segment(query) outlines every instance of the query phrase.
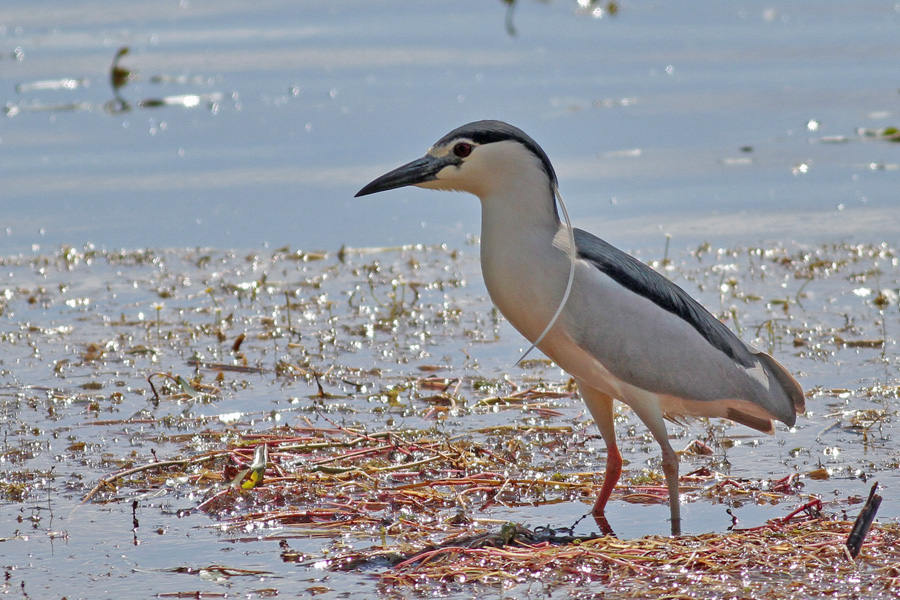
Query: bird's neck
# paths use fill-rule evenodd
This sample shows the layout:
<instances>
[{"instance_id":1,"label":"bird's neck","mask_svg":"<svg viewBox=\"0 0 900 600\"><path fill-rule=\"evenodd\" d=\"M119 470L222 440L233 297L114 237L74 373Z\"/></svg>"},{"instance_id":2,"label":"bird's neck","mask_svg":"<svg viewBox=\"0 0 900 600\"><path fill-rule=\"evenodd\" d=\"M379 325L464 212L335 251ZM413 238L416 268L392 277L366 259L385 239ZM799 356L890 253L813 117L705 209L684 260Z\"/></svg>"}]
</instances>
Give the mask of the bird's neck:
<instances>
[{"instance_id":1,"label":"bird's neck","mask_svg":"<svg viewBox=\"0 0 900 600\"><path fill-rule=\"evenodd\" d=\"M482 263L485 267L492 263L498 263L498 267L508 269L520 262L535 259L530 255L551 245L560 227L560 222L555 209L555 204L548 186L544 181L545 187L510 185L502 192L481 198L482 209L481 248Z\"/></svg>"},{"instance_id":2,"label":"bird's neck","mask_svg":"<svg viewBox=\"0 0 900 600\"><path fill-rule=\"evenodd\" d=\"M540 334L559 302L565 288L569 259L567 252L559 247L559 236L563 228L557 216L549 189L544 188L541 194L535 194L536 187L521 189L511 186L509 194L496 194L482 198L481 264L485 283L492 300L511 323L528 338L532 339Z\"/></svg>"},{"instance_id":3,"label":"bird's neck","mask_svg":"<svg viewBox=\"0 0 900 600\"><path fill-rule=\"evenodd\" d=\"M482 240L500 237L504 238L502 242L508 244L518 242L520 238L530 238L541 234L554 236L560 225L552 188L546 178L542 177L527 177L507 178L503 188L480 196L482 208Z\"/></svg>"}]
</instances>

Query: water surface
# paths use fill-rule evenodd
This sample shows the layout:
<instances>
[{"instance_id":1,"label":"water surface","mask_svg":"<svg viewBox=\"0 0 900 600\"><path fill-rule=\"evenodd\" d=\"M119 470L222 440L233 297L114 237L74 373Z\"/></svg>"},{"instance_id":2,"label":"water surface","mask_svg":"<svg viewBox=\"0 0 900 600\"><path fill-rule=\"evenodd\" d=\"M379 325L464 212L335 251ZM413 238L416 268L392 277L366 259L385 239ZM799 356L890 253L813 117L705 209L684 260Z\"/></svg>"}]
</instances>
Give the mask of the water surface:
<instances>
[{"instance_id":1,"label":"water surface","mask_svg":"<svg viewBox=\"0 0 900 600\"><path fill-rule=\"evenodd\" d=\"M149 406L147 375L155 371L191 375L188 359L231 360L228 348L243 327L252 335L244 351L269 374L232 380L217 402L191 408L215 431L227 431L233 411L264 428L310 415L311 379L274 376L277 360L307 358L339 368L326 383L347 396L331 409L377 427L433 427L428 409L415 394L398 412L365 412L372 403L339 377L377 366L387 387L436 364L469 381L508 373L519 386L538 378L560 385L565 375L547 364L534 371L511 367L525 346L511 327L492 316L477 266L478 200L409 188L358 200L352 194L375 176L418 156L447 131L470 120L498 117L524 129L549 152L574 222L651 262L669 255L670 275L746 338L776 354L810 391L810 412L792 433L745 438L743 429L716 430L735 445L715 456L732 477L767 478L828 468L829 479L805 479L804 493L821 495L835 512L854 509L846 497L865 495L873 477L895 490L897 449L891 432L898 392L897 312L900 147L878 133L900 124L896 58L900 53L900 11L889 2L795 2L777 6L715 3L621 2L615 16L567 2L517 2L510 20L504 2L225 2L35 2L5 7L0 18L0 258L0 331L6 479L26 482L26 496L4 495L0 555L17 569L5 589L24 584L28 594L77 597L70 588L77 581L84 597L118 597L145 588L147 596L196 590L262 596L265 589L317 590L325 597L371 597L377 589L371 574L337 574L280 563L274 541L251 543L216 531L214 518L186 511L203 501L183 481L72 510L100 477L129 463L186 452L174 433L193 434L180 405ZM439 281L415 327L367 335L394 279ZM448 432L468 434L486 425L585 423L581 403L566 398L550 404L561 416L541 420L526 411L464 412L442 422ZM565 526L584 514L584 501L529 507L490 507L483 518ZM667 532L667 509L619 502L610 507L616 531L623 538ZM630 471L655 470L658 453L632 415L623 410L620 428ZM217 564L272 571L277 577L213 582L157 570ZM684 506L686 532L724 531L731 522L721 504L693 500ZM298 341L282 331L284 293L309 304L305 336ZM743 505L737 513L748 527L790 512L794 505ZM405 245L446 245L354 255L348 265L337 258L338 249ZM356 327L346 347L324 345L335 318ZM118 62L132 77L114 87L109 69L121 48L130 49ZM327 544L314 536L291 544L312 555ZM378 263L378 285L369 297L364 266ZM675 430L679 449L706 429ZM209 327L232 312L223 343ZM599 469L603 443L589 439L598 461L570 467ZM900 517L890 490L880 516ZM326 252L324 261L289 255L296 250ZM445 310L463 315L439 324L428 316ZM139 527L134 534L130 498L139 498ZM123 423L136 414L164 425ZM197 454L217 446L205 439L192 448ZM686 457L683 472L704 462Z\"/></svg>"}]
</instances>

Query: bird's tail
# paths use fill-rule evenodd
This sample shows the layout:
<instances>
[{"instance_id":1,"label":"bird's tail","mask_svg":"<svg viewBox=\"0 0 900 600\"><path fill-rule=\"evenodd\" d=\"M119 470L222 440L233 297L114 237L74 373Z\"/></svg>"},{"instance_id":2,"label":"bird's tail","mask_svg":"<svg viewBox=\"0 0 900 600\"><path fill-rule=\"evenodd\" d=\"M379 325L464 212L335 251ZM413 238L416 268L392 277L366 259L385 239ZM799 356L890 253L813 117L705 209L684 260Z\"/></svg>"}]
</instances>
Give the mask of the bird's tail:
<instances>
[{"instance_id":1,"label":"bird's tail","mask_svg":"<svg viewBox=\"0 0 900 600\"><path fill-rule=\"evenodd\" d=\"M803 414L805 411L805 397L801 386L791 374L776 360L768 354L761 352L754 353L763 363L767 370L774 378L792 404L791 408L783 414L776 415L777 418L789 426L793 426L795 422L797 414Z\"/></svg>"}]
</instances>

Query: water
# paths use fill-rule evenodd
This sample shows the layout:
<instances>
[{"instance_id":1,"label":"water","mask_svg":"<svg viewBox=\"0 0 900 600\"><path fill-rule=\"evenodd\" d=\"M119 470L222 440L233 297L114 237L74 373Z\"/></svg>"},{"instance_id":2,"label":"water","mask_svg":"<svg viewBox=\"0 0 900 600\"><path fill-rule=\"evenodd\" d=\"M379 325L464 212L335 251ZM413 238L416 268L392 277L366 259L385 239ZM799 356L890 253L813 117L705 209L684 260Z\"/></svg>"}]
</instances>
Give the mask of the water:
<instances>
[{"instance_id":1,"label":"water","mask_svg":"<svg viewBox=\"0 0 900 600\"><path fill-rule=\"evenodd\" d=\"M175 492L141 505L136 546L128 501L74 508L93 483L136 452L138 462L185 450L172 440L155 442L158 431L91 424L105 416L122 419L147 407L146 375L156 370L189 374L184 362L197 352L212 360L229 356L223 345L183 333L212 323L219 301L232 306L248 329L272 335L260 321L283 318L278 295L298 281L329 273L327 297L343 303L361 279L337 266L337 249L440 243L463 252L449 273L427 272L456 282L433 299L471 316L412 353L379 355L382 338L319 357L348 369L380 366L392 382L437 362L457 375L484 376L507 370L524 346L508 325L493 323L475 260L480 208L475 198L408 189L356 200L352 195L371 178L420 155L448 130L473 119L500 118L521 127L541 144L554 163L573 222L648 260L662 258L668 241L677 280L720 316L737 306L744 337L764 346L770 339L755 327L780 314L771 299L794 298L773 350L814 394L797 431L736 446L727 453L735 477L777 477L786 467L805 473L823 464L835 471L828 481L807 480L805 491L834 501L867 492L871 475L896 488L892 427L898 381L896 303L881 314L872 301L879 289L899 289L896 261L885 255L822 250L831 243L898 246L900 146L870 133L900 124L896 83L900 10L889 2L796 2L777 7L716 3L620 3L618 14L593 16L575 2L518 2L509 21L502 2L242 2L82 2L36 1L4 7L0 24L0 238L1 271L0 330L6 347L0 373L7 440L6 476L45 472L23 503L5 495L2 538L26 531L29 538L0 544L0 555L18 570L4 590L23 584L31 595L116 597L139 588L153 594L198 589L252 595L269 586L286 590L331 587L325 597L373 595L371 577L329 573L280 564L268 544L230 543L206 515L172 516L200 499ZM267 424L265 415L315 391L311 383L268 377L229 391L222 405L195 408L207 416L243 409ZM612 503L610 517L622 538L666 532L666 507ZM269 569L282 579L214 583L153 571L187 563ZM583 514L586 504L575 501L530 508L491 507L484 517L566 526ZM768 279L748 266L767 262L746 254L690 257L705 242L718 247L785 247L784 256L814 255L778 266ZM207 284L258 282L263 272L277 282L262 309L205 292ZM722 506L699 500L684 506L686 532L722 531L731 523ZM67 262L60 246L74 247L74 255L150 248L159 263ZM247 254L270 257L283 247L332 253L327 263L276 261L277 268L245 261ZM447 427L464 433L484 425L528 421L529 415L505 411L455 417ZM248 343L247 353L267 367L292 350L278 336ZM847 424L853 410L884 410L883 431L865 440ZM654 466L655 447L638 436L623 442L623 452L636 466ZM128 354L133 347L159 345L152 324L158 310L173 339L159 355ZM742 525L756 525L793 507L739 507ZM848 263L803 285L817 254ZM408 254L378 253L371 258L408 277ZM109 69L118 50L128 47L119 64L133 75L124 85L112 86ZM90 343L110 344L100 365L81 360ZM835 337L886 341L883 349L839 345ZM557 402L565 422L583 420L579 403ZM722 273L738 273L737 294L720 290ZM318 553L325 544L316 538L291 541L305 552ZM412 428L433 425L416 411L399 419ZM85 457L71 457L70 438L89 443ZM154 418L177 418L184 406L163 406ZM881 518L900 516L887 492ZM105 386L95 396L79 386L93 380ZM340 405L349 412L367 406L356 397ZM323 332L328 316L317 307L313 320ZM683 473L703 463L686 458ZM197 266L210 253L214 266Z\"/></svg>"},{"instance_id":2,"label":"water","mask_svg":"<svg viewBox=\"0 0 900 600\"><path fill-rule=\"evenodd\" d=\"M895 71L897 9L883 3L799 3L771 9L703 3L688 10L663 4L624 5L618 15L592 19L573 3L519 3L513 14L516 36L506 33L502 3L465 2L436 7L413 3L263 2L250 9L233 1L204 7L193 3L93 5L74 11L52 1L4 9L0 93L9 113L0 131L5 213L0 253L18 253L31 247L90 242L105 248L150 246L252 248L265 243L319 249L418 242L460 244L478 229L476 200L409 190L373 199L354 200L353 193L376 174L418 156L443 133L471 119L500 118L521 126L543 145L555 163L575 221L629 248L662 246L662 233L670 233L679 248L710 241L869 239L894 233L896 146L856 135L857 129L896 126L896 90L888 76ZM133 110L112 114L103 109L113 98L108 69L120 46L132 50L120 63L141 78L118 90ZM222 95L214 104L138 108L138 101L184 95ZM16 85L65 79L88 79L88 88L16 92Z\"/></svg>"}]
</instances>

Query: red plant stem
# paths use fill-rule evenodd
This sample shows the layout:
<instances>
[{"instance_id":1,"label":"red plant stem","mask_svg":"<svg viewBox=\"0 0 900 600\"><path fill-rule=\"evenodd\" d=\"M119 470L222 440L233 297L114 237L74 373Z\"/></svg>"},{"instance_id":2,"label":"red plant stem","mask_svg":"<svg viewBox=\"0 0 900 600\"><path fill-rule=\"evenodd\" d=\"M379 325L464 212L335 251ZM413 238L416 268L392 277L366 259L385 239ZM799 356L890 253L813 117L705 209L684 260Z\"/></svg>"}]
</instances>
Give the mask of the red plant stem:
<instances>
[{"instance_id":1,"label":"red plant stem","mask_svg":"<svg viewBox=\"0 0 900 600\"><path fill-rule=\"evenodd\" d=\"M817 510L822 510L823 505L821 499L815 499L801 506L786 516L775 520L782 523L786 523L796 516L800 513L806 511L811 508L815 508Z\"/></svg>"}]
</instances>

